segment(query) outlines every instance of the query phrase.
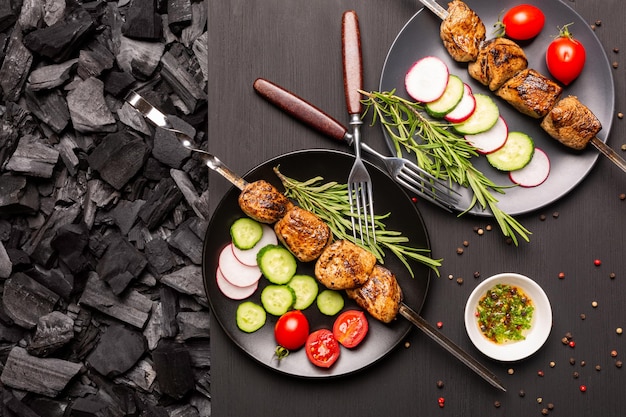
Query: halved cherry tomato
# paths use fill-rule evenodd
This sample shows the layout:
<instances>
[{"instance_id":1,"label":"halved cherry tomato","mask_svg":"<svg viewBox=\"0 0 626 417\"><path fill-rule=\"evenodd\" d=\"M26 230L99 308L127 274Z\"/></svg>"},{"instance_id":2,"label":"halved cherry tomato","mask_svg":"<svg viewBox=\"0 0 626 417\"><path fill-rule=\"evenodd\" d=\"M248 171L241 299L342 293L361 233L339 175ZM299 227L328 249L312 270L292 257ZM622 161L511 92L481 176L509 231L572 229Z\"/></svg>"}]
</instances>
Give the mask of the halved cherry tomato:
<instances>
[{"instance_id":1,"label":"halved cherry tomato","mask_svg":"<svg viewBox=\"0 0 626 417\"><path fill-rule=\"evenodd\" d=\"M362 311L354 310L347 310L340 314L334 322L333 333L338 342L347 348L352 348L357 346L365 337L368 331L368 322L366 316Z\"/></svg>"},{"instance_id":2,"label":"halved cherry tomato","mask_svg":"<svg viewBox=\"0 0 626 417\"><path fill-rule=\"evenodd\" d=\"M508 38L518 40L527 40L536 37L541 31L545 22L545 17L542 11L538 8L532 5L526 4L521 4L509 9L503 16L501 21L495 25L505 32L504 33Z\"/></svg>"},{"instance_id":3,"label":"halved cherry tomato","mask_svg":"<svg viewBox=\"0 0 626 417\"><path fill-rule=\"evenodd\" d=\"M322 329L312 332L307 339L305 348L307 356L311 363L319 367L328 368L334 364L340 355L340 347L331 330L326 329Z\"/></svg>"},{"instance_id":4,"label":"halved cherry tomato","mask_svg":"<svg viewBox=\"0 0 626 417\"><path fill-rule=\"evenodd\" d=\"M553 76L564 84L568 85L579 76L584 67L586 58L586 52L584 46L578 40L574 39L568 28L569 24L561 28L559 36L552 41L549 45L546 52L546 62L548 69Z\"/></svg>"},{"instance_id":5,"label":"halved cherry tomato","mask_svg":"<svg viewBox=\"0 0 626 417\"><path fill-rule=\"evenodd\" d=\"M301 348L306 343L309 332L309 323L305 315L300 310L293 310L284 314L277 320L274 331L275 333L275 338L278 344L288 350L295 350Z\"/></svg>"}]
</instances>

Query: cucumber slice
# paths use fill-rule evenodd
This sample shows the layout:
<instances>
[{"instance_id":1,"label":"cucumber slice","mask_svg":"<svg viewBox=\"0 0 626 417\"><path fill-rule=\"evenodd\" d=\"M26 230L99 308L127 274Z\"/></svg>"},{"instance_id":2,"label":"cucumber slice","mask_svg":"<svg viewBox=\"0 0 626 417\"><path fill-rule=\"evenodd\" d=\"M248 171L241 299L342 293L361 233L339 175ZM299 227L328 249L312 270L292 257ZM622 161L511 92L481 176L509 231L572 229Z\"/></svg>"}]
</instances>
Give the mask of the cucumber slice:
<instances>
[{"instance_id":1,"label":"cucumber slice","mask_svg":"<svg viewBox=\"0 0 626 417\"><path fill-rule=\"evenodd\" d=\"M240 218L231 225L230 232L233 244L240 249L249 249L255 246L255 244L261 240L263 233L263 229L260 223L250 218Z\"/></svg>"},{"instance_id":2,"label":"cucumber slice","mask_svg":"<svg viewBox=\"0 0 626 417\"><path fill-rule=\"evenodd\" d=\"M473 95L476 102L475 109L471 116L465 121L454 126L454 129L459 133L463 135L475 134L487 131L496 124L500 115L498 106L490 96L478 93Z\"/></svg>"},{"instance_id":3,"label":"cucumber slice","mask_svg":"<svg viewBox=\"0 0 626 417\"><path fill-rule=\"evenodd\" d=\"M333 316L340 312L344 306L344 301L343 297L340 292L328 289L320 292L317 298L317 304L318 308L322 314L329 316Z\"/></svg>"},{"instance_id":4,"label":"cucumber slice","mask_svg":"<svg viewBox=\"0 0 626 417\"><path fill-rule=\"evenodd\" d=\"M271 283L278 284L285 284L289 282L295 274L297 266L297 261L293 254L283 247L279 245L267 245L259 251L257 258L257 262L263 274Z\"/></svg>"},{"instance_id":5,"label":"cucumber slice","mask_svg":"<svg viewBox=\"0 0 626 417\"><path fill-rule=\"evenodd\" d=\"M294 291L289 287L285 285L267 285L261 293L261 302L266 312L276 316L280 316L286 313L293 306L296 299Z\"/></svg>"},{"instance_id":6,"label":"cucumber slice","mask_svg":"<svg viewBox=\"0 0 626 417\"><path fill-rule=\"evenodd\" d=\"M486 155L488 162L495 168L502 171L512 171L521 169L529 163L532 158L534 151L534 143L531 137L523 132L509 132L506 142L503 147L496 151Z\"/></svg>"},{"instance_id":7,"label":"cucumber slice","mask_svg":"<svg viewBox=\"0 0 626 417\"><path fill-rule=\"evenodd\" d=\"M250 301L246 301L239 305L236 312L236 322L239 329L247 333L252 333L263 327L266 321L266 312L261 306Z\"/></svg>"},{"instance_id":8,"label":"cucumber slice","mask_svg":"<svg viewBox=\"0 0 626 417\"><path fill-rule=\"evenodd\" d=\"M316 279L309 275L294 275L287 285L294 291L296 299L293 308L297 310L303 310L309 307L316 299L319 289Z\"/></svg>"},{"instance_id":9,"label":"cucumber slice","mask_svg":"<svg viewBox=\"0 0 626 417\"><path fill-rule=\"evenodd\" d=\"M442 96L438 99L432 102L426 104L425 109L430 116L437 118L442 118L456 107L462 98L465 90L463 81L458 76L450 74L447 85Z\"/></svg>"}]
</instances>

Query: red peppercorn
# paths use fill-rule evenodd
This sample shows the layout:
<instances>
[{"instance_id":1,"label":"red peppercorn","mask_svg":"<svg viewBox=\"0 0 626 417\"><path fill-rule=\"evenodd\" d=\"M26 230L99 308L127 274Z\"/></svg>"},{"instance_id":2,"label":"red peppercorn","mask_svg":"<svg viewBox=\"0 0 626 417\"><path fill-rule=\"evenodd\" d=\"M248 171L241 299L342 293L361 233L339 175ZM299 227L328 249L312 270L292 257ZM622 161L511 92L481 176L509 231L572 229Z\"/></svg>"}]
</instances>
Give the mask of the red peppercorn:
<instances>
[{"instance_id":1,"label":"red peppercorn","mask_svg":"<svg viewBox=\"0 0 626 417\"><path fill-rule=\"evenodd\" d=\"M601 260L599 259L595 259L594 261L594 265L596 266L600 266L601 264Z\"/></svg>"},{"instance_id":2,"label":"red peppercorn","mask_svg":"<svg viewBox=\"0 0 626 417\"><path fill-rule=\"evenodd\" d=\"M575 341L571 340L572 341L568 341L570 342L568 343L571 348L574 348L576 344Z\"/></svg>"},{"instance_id":3,"label":"red peppercorn","mask_svg":"<svg viewBox=\"0 0 626 417\"><path fill-rule=\"evenodd\" d=\"M443 397L439 397L438 400L438 404L440 408L443 408L445 405L445 398Z\"/></svg>"},{"instance_id":4,"label":"red peppercorn","mask_svg":"<svg viewBox=\"0 0 626 417\"><path fill-rule=\"evenodd\" d=\"M544 376L544 372L543 370L539 370L537 373L537 374L539 377L543 377Z\"/></svg>"},{"instance_id":5,"label":"red peppercorn","mask_svg":"<svg viewBox=\"0 0 626 417\"><path fill-rule=\"evenodd\" d=\"M441 329L443 327L443 323L442 321L438 321L436 324L437 328Z\"/></svg>"},{"instance_id":6,"label":"red peppercorn","mask_svg":"<svg viewBox=\"0 0 626 417\"><path fill-rule=\"evenodd\" d=\"M587 388L586 385L580 385L579 389L580 389L581 392L586 392Z\"/></svg>"},{"instance_id":7,"label":"red peppercorn","mask_svg":"<svg viewBox=\"0 0 626 417\"><path fill-rule=\"evenodd\" d=\"M560 279L564 279L565 277L565 273L563 272L559 272L558 277Z\"/></svg>"},{"instance_id":8,"label":"red peppercorn","mask_svg":"<svg viewBox=\"0 0 626 417\"><path fill-rule=\"evenodd\" d=\"M417 203L418 200L417 197L412 197L411 199L413 203Z\"/></svg>"}]
</instances>

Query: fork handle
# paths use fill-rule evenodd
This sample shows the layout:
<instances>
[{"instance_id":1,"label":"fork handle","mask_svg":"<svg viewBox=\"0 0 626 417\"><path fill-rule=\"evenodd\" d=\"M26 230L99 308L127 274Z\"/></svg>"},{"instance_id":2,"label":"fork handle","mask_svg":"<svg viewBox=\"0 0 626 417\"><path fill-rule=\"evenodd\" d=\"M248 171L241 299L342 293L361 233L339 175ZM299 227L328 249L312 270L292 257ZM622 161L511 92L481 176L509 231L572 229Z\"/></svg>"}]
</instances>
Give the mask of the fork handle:
<instances>
[{"instance_id":1,"label":"fork handle","mask_svg":"<svg viewBox=\"0 0 626 417\"><path fill-rule=\"evenodd\" d=\"M359 23L357 14L354 10L344 11L342 22L342 51L344 83L344 88L347 108L349 115L362 114L361 93L358 91L363 89L363 72L361 48Z\"/></svg>"},{"instance_id":2,"label":"fork handle","mask_svg":"<svg viewBox=\"0 0 626 417\"><path fill-rule=\"evenodd\" d=\"M338 121L320 109L291 92L263 78L257 78L253 84L255 91L268 101L276 106L289 115L313 128L319 132L329 136L334 139L343 141L350 138L346 128Z\"/></svg>"}]
</instances>

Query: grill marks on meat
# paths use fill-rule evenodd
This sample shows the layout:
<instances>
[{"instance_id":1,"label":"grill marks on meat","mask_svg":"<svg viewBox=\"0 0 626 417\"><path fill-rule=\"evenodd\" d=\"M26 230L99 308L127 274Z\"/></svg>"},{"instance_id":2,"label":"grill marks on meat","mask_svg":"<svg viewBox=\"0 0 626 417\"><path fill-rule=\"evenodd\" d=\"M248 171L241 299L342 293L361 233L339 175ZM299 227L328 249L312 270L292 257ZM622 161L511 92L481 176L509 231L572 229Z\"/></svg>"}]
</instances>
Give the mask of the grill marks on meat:
<instances>
[{"instance_id":1,"label":"grill marks on meat","mask_svg":"<svg viewBox=\"0 0 626 417\"><path fill-rule=\"evenodd\" d=\"M294 206L292 202L267 181L260 180L248 184L242 191L238 198L239 205L243 212L250 217L260 222L269 224L274 223L280 219Z\"/></svg>"},{"instance_id":2,"label":"grill marks on meat","mask_svg":"<svg viewBox=\"0 0 626 417\"><path fill-rule=\"evenodd\" d=\"M563 144L575 150L581 150L585 148L590 140L602 129L601 123L593 113L574 96L569 96L560 100L551 110L541 123L541 127L551 136Z\"/></svg>"},{"instance_id":3,"label":"grill marks on meat","mask_svg":"<svg viewBox=\"0 0 626 417\"><path fill-rule=\"evenodd\" d=\"M476 61L472 62L468 65L468 71L471 76L493 91L497 90L502 84L519 72L527 68L528 61L523 50L517 43L505 38L494 38L483 43L479 51Z\"/></svg>"},{"instance_id":4,"label":"grill marks on meat","mask_svg":"<svg viewBox=\"0 0 626 417\"><path fill-rule=\"evenodd\" d=\"M376 263L376 257L370 252L347 240L337 240L328 246L322 253L318 259L315 266L315 275L318 281L326 287L330 289L339 290L356 288L364 284L368 279Z\"/></svg>"},{"instance_id":5,"label":"grill marks on meat","mask_svg":"<svg viewBox=\"0 0 626 417\"><path fill-rule=\"evenodd\" d=\"M562 88L555 82L549 79L533 69L527 69L518 73L503 84L496 92L497 95L505 100L520 112L535 118L542 118L554 107L562 92Z\"/></svg>"},{"instance_id":6,"label":"grill marks on meat","mask_svg":"<svg viewBox=\"0 0 626 417\"><path fill-rule=\"evenodd\" d=\"M311 212L294 205L275 225L274 229L280 242L292 252L297 259L303 262L309 262L318 258L322 253L328 244L332 235L330 229L327 224L316 215Z\"/></svg>"},{"instance_id":7,"label":"grill marks on meat","mask_svg":"<svg viewBox=\"0 0 626 417\"><path fill-rule=\"evenodd\" d=\"M357 302L357 304L375 318L385 323L389 323L397 316L402 298L402 291L394 274L387 269L377 264L365 284L360 287L346 291L348 296Z\"/></svg>"},{"instance_id":8,"label":"grill marks on meat","mask_svg":"<svg viewBox=\"0 0 626 417\"><path fill-rule=\"evenodd\" d=\"M478 15L464 3L458 0L448 3L448 15L442 22L440 28L440 36L446 49L453 59L459 62L467 62L474 61L478 56L480 44L485 40L486 34L485 27Z\"/></svg>"}]
</instances>

